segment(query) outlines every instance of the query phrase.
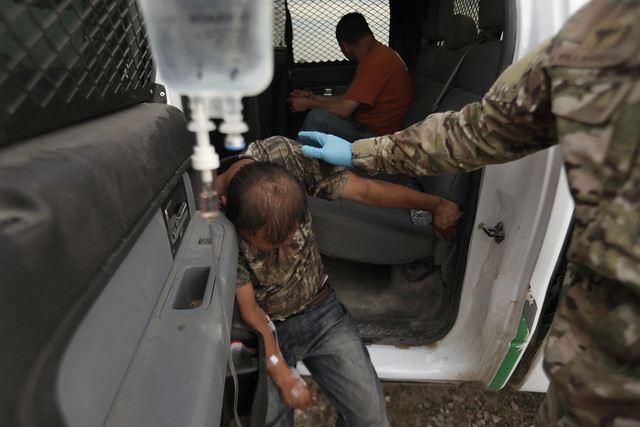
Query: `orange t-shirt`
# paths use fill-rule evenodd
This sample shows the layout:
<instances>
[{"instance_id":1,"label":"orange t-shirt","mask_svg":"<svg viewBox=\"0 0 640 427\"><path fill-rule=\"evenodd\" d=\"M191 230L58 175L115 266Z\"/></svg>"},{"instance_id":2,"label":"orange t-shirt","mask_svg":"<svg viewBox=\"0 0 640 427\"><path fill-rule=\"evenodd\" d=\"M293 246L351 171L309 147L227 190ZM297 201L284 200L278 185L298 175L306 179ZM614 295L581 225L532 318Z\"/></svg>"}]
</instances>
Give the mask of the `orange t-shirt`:
<instances>
[{"instance_id":1,"label":"orange t-shirt","mask_svg":"<svg viewBox=\"0 0 640 427\"><path fill-rule=\"evenodd\" d=\"M413 96L410 76L404 63L395 51L375 40L371 49L359 63L353 80L344 98L361 103L355 110L353 119L365 125L376 135L383 135L399 131L403 118L407 111Z\"/></svg>"}]
</instances>

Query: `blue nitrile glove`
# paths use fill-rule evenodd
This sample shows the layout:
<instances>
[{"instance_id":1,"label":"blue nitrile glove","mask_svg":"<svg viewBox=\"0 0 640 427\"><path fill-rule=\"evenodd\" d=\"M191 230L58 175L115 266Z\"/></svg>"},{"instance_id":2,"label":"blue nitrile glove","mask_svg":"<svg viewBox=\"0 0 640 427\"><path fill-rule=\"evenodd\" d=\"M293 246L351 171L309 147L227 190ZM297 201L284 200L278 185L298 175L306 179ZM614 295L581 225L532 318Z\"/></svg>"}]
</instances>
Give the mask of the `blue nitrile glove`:
<instances>
[{"instance_id":1,"label":"blue nitrile glove","mask_svg":"<svg viewBox=\"0 0 640 427\"><path fill-rule=\"evenodd\" d=\"M322 159L329 163L340 166L353 167L351 148L351 143L343 139L336 136L315 131L303 131L298 133L298 137L302 140L319 144L322 148L307 146L302 146L302 152L308 156L313 158Z\"/></svg>"}]
</instances>

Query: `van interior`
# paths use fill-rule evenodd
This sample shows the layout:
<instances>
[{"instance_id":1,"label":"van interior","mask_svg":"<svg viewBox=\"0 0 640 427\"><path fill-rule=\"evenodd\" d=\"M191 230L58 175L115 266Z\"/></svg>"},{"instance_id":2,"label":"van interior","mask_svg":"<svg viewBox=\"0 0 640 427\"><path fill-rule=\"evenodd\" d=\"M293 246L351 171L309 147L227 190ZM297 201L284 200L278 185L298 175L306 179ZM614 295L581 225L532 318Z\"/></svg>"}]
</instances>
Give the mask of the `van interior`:
<instances>
[{"instance_id":1,"label":"van interior","mask_svg":"<svg viewBox=\"0 0 640 427\"><path fill-rule=\"evenodd\" d=\"M189 160L195 137L185 128L191 112L185 97L182 110L166 104L166 88L156 83L152 49L146 40L142 16L134 0L93 1L51 0L14 2L2 5L0 61L0 235L2 354L1 418L10 425L145 425L209 424L212 417L229 426L233 416L230 402L234 389L226 368L214 360L227 360L223 319L233 311L233 293L222 294L222 283L235 277L237 242L232 225L223 216L211 227L197 215L194 179ZM374 176L455 201L464 212L460 236L455 243L436 240L430 226L415 220L416 212L375 208L346 200L308 199L331 284L358 323L364 342L402 346L430 345L445 336L455 321L482 171L470 173L436 177ZM431 113L458 109L470 102L479 101L502 70L512 62L515 43L515 4L507 0L381 0L369 3L383 11L386 33L373 33L398 52L411 72L414 98L403 125L418 123ZM274 0L274 80L261 95L244 99L244 115L249 127L247 142L280 134L294 139L305 114L291 114L285 100L292 89L306 89L318 94L344 94L356 68L344 58L316 60L305 58L297 39L305 40L303 13L319 3L302 0ZM243 326L234 312L230 339L242 341L256 352L239 360L238 375L248 393L239 410L249 425L257 425L265 404L264 352L259 337ZM223 135L214 130L210 138L223 158L237 153L224 150ZM353 11L350 1L339 2L346 13Z\"/></svg>"}]
</instances>

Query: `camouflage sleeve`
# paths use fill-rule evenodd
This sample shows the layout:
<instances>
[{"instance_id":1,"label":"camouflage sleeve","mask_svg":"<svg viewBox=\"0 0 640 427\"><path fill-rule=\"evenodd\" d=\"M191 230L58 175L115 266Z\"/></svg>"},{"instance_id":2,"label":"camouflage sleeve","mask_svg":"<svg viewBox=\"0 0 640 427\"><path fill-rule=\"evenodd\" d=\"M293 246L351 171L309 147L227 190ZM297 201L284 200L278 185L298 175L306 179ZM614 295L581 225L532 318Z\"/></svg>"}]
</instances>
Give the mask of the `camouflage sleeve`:
<instances>
[{"instance_id":1,"label":"camouflage sleeve","mask_svg":"<svg viewBox=\"0 0 640 427\"><path fill-rule=\"evenodd\" d=\"M236 278L236 287L245 286L251 282L251 275L249 267L244 257L240 251L238 258Z\"/></svg>"},{"instance_id":2,"label":"camouflage sleeve","mask_svg":"<svg viewBox=\"0 0 640 427\"><path fill-rule=\"evenodd\" d=\"M249 157L259 161L266 161L281 165L300 180L309 195L325 199L332 200L340 196L346 184L348 172L346 168L332 165L322 161L305 156L302 152L298 142L281 136L276 136L264 140L252 142L241 157Z\"/></svg>"},{"instance_id":3,"label":"camouflage sleeve","mask_svg":"<svg viewBox=\"0 0 640 427\"><path fill-rule=\"evenodd\" d=\"M489 164L502 163L517 159L557 143L554 118L551 112L549 95L550 83L547 75L540 63L549 44L543 44L522 60L508 68L499 78L480 102L467 105L459 112L434 113L422 121L394 134L360 140L355 142L352 147L353 165L371 175L378 172L401 173L416 176L463 172L473 170Z\"/></svg>"}]
</instances>

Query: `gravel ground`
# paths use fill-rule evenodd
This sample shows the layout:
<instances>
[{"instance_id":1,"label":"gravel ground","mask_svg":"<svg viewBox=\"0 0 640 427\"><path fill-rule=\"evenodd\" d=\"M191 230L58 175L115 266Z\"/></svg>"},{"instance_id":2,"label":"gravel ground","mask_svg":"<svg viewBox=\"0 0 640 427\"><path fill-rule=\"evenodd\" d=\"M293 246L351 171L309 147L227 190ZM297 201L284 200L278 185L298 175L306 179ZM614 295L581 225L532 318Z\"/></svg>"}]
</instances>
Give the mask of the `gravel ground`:
<instances>
[{"instance_id":1,"label":"gravel ground","mask_svg":"<svg viewBox=\"0 0 640 427\"><path fill-rule=\"evenodd\" d=\"M479 426L533 426L536 412L544 397L544 393L518 392L505 390L495 391L488 391L471 384L451 385L382 383L387 410L392 426L474 427ZM310 378L304 378L313 386L316 393L316 405L305 412L297 410L295 414L295 426L302 427L333 426L336 420L336 413L332 406Z\"/></svg>"}]
</instances>

